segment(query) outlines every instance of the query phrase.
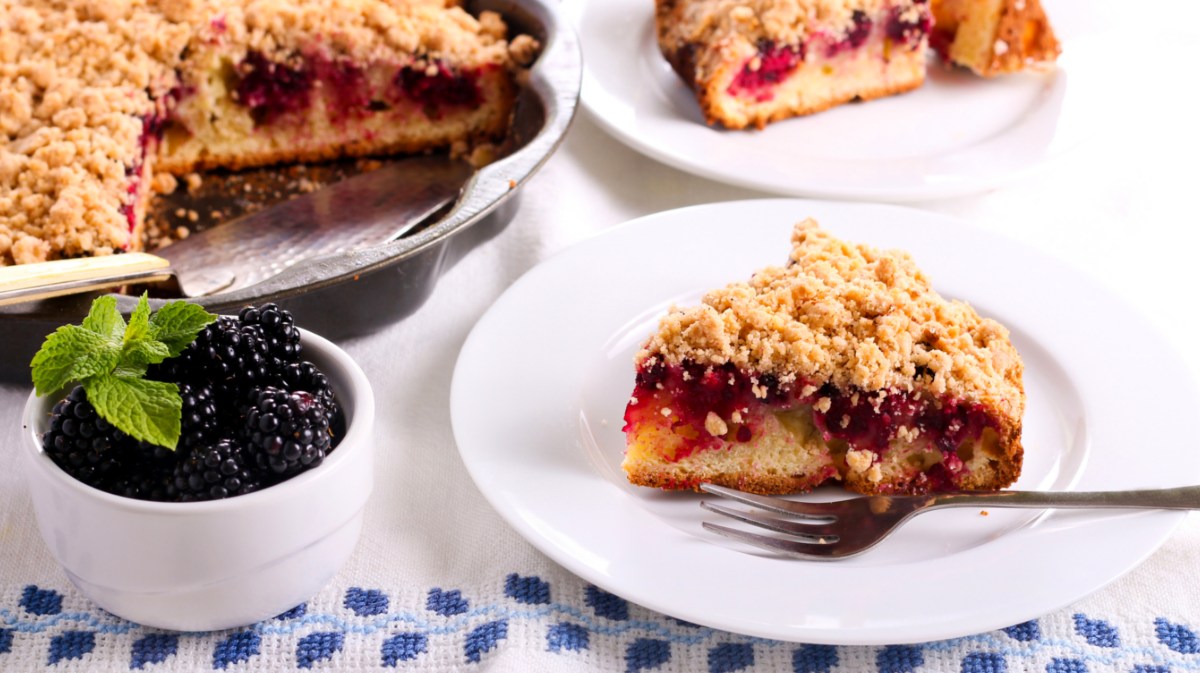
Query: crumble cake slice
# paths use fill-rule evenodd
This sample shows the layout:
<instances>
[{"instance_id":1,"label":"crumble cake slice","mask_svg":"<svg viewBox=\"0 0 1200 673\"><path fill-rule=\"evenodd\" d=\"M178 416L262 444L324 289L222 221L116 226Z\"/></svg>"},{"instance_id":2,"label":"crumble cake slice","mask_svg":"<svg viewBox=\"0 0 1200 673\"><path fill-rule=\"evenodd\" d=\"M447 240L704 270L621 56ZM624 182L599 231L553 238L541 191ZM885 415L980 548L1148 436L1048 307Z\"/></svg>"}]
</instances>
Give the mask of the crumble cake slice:
<instances>
[{"instance_id":1,"label":"crumble cake slice","mask_svg":"<svg viewBox=\"0 0 1200 673\"><path fill-rule=\"evenodd\" d=\"M1001 488L1017 480L1022 464L1023 365L1003 326L980 316L966 303L942 299L907 254L843 242L821 229L811 218L795 226L788 266L763 268L750 279L707 294L699 306L672 309L636 357L636 383L624 415L627 446L623 466L631 483L667 489L694 489L706 482L766 495L805 491L838 479L847 489L865 494Z\"/></svg>"},{"instance_id":2,"label":"crumble cake slice","mask_svg":"<svg viewBox=\"0 0 1200 673\"><path fill-rule=\"evenodd\" d=\"M280 162L467 147L499 138L507 131L515 98L515 71L530 62L537 45L525 35L506 41L506 26L498 14L484 12L477 18L444 0L23 0L0 0L0 199L0 265L141 249L144 216L155 169L182 175L198 168L236 168Z\"/></svg>"},{"instance_id":3,"label":"crumble cake slice","mask_svg":"<svg viewBox=\"0 0 1200 673\"><path fill-rule=\"evenodd\" d=\"M944 61L967 68L979 75L987 77L1029 69L1047 68L1055 62L1061 49L1047 16L1039 0L930 0L936 26L930 37L931 45Z\"/></svg>"},{"instance_id":4,"label":"crumble cake slice","mask_svg":"<svg viewBox=\"0 0 1200 673\"><path fill-rule=\"evenodd\" d=\"M707 122L731 129L758 127L785 118L813 113L853 100L868 100L912 90L924 81L927 37L932 21L926 0L656 0L656 27L660 50L679 76L693 89Z\"/></svg>"}]
</instances>

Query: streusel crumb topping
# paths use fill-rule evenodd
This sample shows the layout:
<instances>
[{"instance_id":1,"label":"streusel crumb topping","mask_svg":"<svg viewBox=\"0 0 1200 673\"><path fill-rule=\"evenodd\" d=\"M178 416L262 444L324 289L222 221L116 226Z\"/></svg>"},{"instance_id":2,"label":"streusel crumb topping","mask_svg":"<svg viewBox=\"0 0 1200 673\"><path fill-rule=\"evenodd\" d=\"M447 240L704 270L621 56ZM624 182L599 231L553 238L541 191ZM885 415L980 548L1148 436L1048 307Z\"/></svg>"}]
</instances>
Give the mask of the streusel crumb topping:
<instances>
[{"instance_id":1,"label":"streusel crumb topping","mask_svg":"<svg viewBox=\"0 0 1200 673\"><path fill-rule=\"evenodd\" d=\"M886 4L885 0L678 0L664 3L674 15L668 40L680 44L712 44L736 35L753 44L761 39L788 45L802 43L809 34L819 30L836 35L845 33L853 24L853 13L857 10L873 15Z\"/></svg>"},{"instance_id":2,"label":"streusel crumb topping","mask_svg":"<svg viewBox=\"0 0 1200 673\"><path fill-rule=\"evenodd\" d=\"M639 364L650 358L661 358L671 365L687 360L714 365L729 363L747 371L776 374L782 381L829 382L843 389L857 388L867 391L922 388L935 394L1010 407L1021 404L1022 363L1004 326L980 316L965 302L947 300L938 295L908 254L840 241L809 219L797 224L792 235L793 249L787 267L767 267L750 279L707 294L699 306L672 309L637 357Z\"/></svg>"}]
</instances>

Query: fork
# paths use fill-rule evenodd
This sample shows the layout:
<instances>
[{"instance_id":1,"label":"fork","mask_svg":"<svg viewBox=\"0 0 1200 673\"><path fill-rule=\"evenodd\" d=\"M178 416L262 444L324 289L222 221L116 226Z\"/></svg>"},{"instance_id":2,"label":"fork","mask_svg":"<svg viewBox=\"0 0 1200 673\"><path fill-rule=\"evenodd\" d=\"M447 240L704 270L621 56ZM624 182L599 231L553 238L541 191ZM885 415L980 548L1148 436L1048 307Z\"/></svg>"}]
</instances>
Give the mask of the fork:
<instances>
[{"instance_id":1,"label":"fork","mask_svg":"<svg viewBox=\"0 0 1200 673\"><path fill-rule=\"evenodd\" d=\"M1178 510L1200 509L1200 486L1123 491L1070 492L1007 491L985 492L958 491L909 496L867 496L822 503L809 503L752 494L710 484L701 484L700 490L774 513L737 510L706 501L699 503L705 509L737 520L784 534L788 537L762 535L708 522L702 524L705 529L788 557L810 560L838 560L858 555L876 545L903 523L919 513L953 507L1085 508L1144 508Z\"/></svg>"}]
</instances>

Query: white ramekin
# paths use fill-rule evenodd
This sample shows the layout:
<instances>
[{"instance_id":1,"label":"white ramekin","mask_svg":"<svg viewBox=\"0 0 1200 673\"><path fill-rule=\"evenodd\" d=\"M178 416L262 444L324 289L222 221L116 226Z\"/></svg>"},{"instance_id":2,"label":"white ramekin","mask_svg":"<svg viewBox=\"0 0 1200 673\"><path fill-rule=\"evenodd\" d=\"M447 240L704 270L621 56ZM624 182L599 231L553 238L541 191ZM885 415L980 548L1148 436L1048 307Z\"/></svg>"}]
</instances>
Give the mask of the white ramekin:
<instances>
[{"instance_id":1,"label":"white ramekin","mask_svg":"<svg viewBox=\"0 0 1200 673\"><path fill-rule=\"evenodd\" d=\"M309 599L330 580L351 554L361 531L363 510L372 488L372 431L375 409L372 389L362 370L340 347L302 329L303 354L326 374L346 415L346 434L320 466L261 491L224 500L189 503L160 503L120 497L89 487L66 474L42 452L41 442L55 398L31 395L24 410L26 473L40 532L51 553L80 591L110 613L146 626L183 631L207 631L242 626L277 615Z\"/></svg>"}]
</instances>

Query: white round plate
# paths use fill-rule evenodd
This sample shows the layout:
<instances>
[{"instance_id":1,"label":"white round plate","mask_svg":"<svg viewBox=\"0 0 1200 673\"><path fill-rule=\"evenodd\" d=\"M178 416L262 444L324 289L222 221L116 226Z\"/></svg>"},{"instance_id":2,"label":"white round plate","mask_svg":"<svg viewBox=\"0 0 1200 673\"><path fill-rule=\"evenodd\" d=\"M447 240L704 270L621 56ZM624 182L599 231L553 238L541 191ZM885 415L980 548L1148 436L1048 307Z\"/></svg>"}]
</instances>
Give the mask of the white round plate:
<instances>
[{"instance_id":1,"label":"white round plate","mask_svg":"<svg viewBox=\"0 0 1200 673\"><path fill-rule=\"evenodd\" d=\"M1063 606L1107 584L1142 561L1163 542L1185 514L1156 511L1100 513L1093 511L947 510L921 515L862 557L826 563L780 559L702 530L700 521L720 518L699 509L699 495L630 486L619 467L624 447L622 415L634 382L633 355L670 304L696 302L703 292L747 277L757 268L787 261L792 223L811 215L842 239L909 251L944 296L962 299L1007 326L1026 366L1025 468L1016 489L1097 490L1179 486L1200 481L1200 453L1179 438L1177 419L1192 418L1200 399L1169 346L1139 314L1096 284L1041 254L948 217L892 206L780 199L706 205L648 216L589 239L535 267L503 294L473 329L461 352L452 383L451 414L460 454L480 490L511 527L552 559L603 589L679 619L754 636L827 644L895 644L949 638L1013 625ZM828 487L804 498L846 497L840 490Z\"/></svg>"},{"instance_id":2,"label":"white round plate","mask_svg":"<svg viewBox=\"0 0 1200 673\"><path fill-rule=\"evenodd\" d=\"M891 201L910 201L978 193L1028 172L1102 125L1110 83L1111 41L1097 40L1089 3L1079 0L1048 0L1045 5L1065 46L1057 68L1050 73L1022 73L987 80L931 62L925 84L911 92L866 103L843 105L821 113L769 124L764 130L729 131L706 126L694 96L667 64L656 43L652 0L570 0L566 5L580 33L585 58L582 103L600 125L637 151L679 169L729 184L792 195Z\"/></svg>"}]
</instances>

